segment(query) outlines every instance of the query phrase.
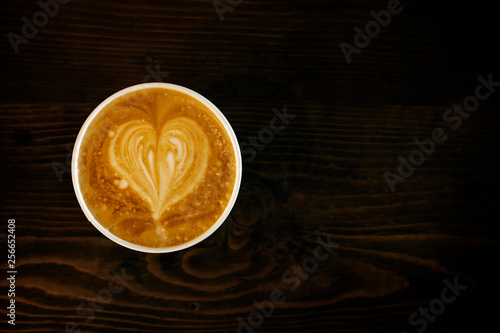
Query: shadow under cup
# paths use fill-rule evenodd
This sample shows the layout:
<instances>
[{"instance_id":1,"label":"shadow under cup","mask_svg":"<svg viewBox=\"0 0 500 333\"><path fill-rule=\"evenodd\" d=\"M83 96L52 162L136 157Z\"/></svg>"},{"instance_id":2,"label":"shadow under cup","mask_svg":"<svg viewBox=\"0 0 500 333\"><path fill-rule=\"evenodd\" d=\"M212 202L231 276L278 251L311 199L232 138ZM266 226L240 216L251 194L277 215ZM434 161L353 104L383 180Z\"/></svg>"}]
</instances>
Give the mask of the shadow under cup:
<instances>
[{"instance_id":1,"label":"shadow under cup","mask_svg":"<svg viewBox=\"0 0 500 333\"><path fill-rule=\"evenodd\" d=\"M163 83L145 83L126 88L114 94L101 103L89 116L83 125L77 137L73 152L71 166L73 186L79 203L87 219L103 234L114 242L127 248L142 252L153 253L164 253L182 250L192 246L202 241L209 236L219 228L228 216L236 200L241 183L242 171L242 165L240 148L235 134L230 124L220 110L207 99L201 95L187 88L173 84ZM151 247L135 244L119 237L113 233L96 219L89 208L82 192L80 181L79 159L82 148L82 143L92 122L103 109L118 98L130 93L152 88L168 89L183 94L187 95L200 103L213 114L225 131L231 143L231 147L234 151L235 169L234 185L231 190L226 193L231 193L226 206L222 213L216 221L211 226L196 237L185 242L177 245L161 247Z\"/></svg>"}]
</instances>

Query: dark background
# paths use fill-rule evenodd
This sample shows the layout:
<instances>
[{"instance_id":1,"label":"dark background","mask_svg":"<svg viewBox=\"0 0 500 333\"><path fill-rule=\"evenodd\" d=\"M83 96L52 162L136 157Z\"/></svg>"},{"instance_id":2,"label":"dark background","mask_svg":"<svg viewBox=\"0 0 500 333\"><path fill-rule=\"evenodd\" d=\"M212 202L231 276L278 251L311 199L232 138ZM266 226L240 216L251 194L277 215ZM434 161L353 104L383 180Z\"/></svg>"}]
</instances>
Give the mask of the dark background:
<instances>
[{"instance_id":1,"label":"dark background","mask_svg":"<svg viewBox=\"0 0 500 333\"><path fill-rule=\"evenodd\" d=\"M338 44L353 43L355 25L363 29L372 18L369 11L386 9L387 1L353 1L243 0L220 20L210 0L142 1L107 1L75 0L60 6L59 12L15 53L7 34L22 35L23 17L31 18L41 9L36 1L1 1L1 84L0 129L2 244L1 276L7 276L7 219L16 219L16 326L7 325L8 281L0 278L0 331L63 332L67 322L75 322L83 332L237 332L239 315L246 320L256 308L252 302L269 300L272 289L281 289L287 300L252 330L256 332L416 332L423 325L411 326L408 317L440 296L446 279L468 286L466 290L426 327L426 332L483 332L497 329L498 310L499 188L498 166L500 90L493 94L455 131L443 119L444 111L474 93L480 75L500 81L498 42L498 12L492 2L402 1L403 10L347 64ZM102 100L121 89L145 80L177 83L201 93L218 106L231 123L241 143L268 126L275 107L297 116L251 161L244 162L241 192L231 215L217 232L194 248L171 254L145 254L122 248L103 236L85 219L74 194L68 166L71 148L85 119ZM392 193L383 175L387 171L398 173L399 154L406 158L416 147L413 140L429 138L434 128L442 128L449 137ZM281 276L313 255L318 236L329 237L341 245L294 290ZM135 276L91 317L80 304L96 298L112 278L113 269ZM155 80L147 70L162 72Z\"/></svg>"}]
</instances>

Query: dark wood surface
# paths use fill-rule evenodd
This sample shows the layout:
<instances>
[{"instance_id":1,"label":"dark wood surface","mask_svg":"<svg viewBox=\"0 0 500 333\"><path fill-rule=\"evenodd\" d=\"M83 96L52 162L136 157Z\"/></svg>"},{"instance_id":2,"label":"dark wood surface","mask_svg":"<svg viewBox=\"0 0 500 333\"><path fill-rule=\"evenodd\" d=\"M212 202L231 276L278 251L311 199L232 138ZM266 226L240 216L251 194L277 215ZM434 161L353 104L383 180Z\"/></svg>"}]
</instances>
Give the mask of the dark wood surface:
<instances>
[{"instance_id":1,"label":"dark wood surface","mask_svg":"<svg viewBox=\"0 0 500 333\"><path fill-rule=\"evenodd\" d=\"M60 6L58 13L16 52L7 38L10 32L22 36L23 16L30 21L41 9L36 1L1 1L1 147L1 259L0 332L143 332L238 332L239 316L245 320L258 309L253 301L267 305L275 288L282 292L282 301L269 316L253 314L254 326L240 327L241 332L481 332L496 330L500 295L498 291L499 215L498 173L500 90L492 94L455 130L442 118L445 111L474 93L480 76L500 82L497 11L493 6L472 2L402 1L403 10L347 63L339 45L343 42L353 44L354 30L372 20L370 12L387 8L387 1L253 0L234 1L221 22L210 0L144 1L104 1L76 0ZM239 199L230 217L214 235L191 249L171 254L143 254L120 247L100 234L85 218L75 198L67 162L79 129L93 108L112 93L145 80L177 83L199 92L215 103L229 119L241 143L269 126L275 108L297 116L243 167L244 173ZM399 154L408 160L417 139L430 138L435 128L442 128L448 138L392 192L383 174L387 171L398 174ZM16 220L16 326L8 325L7 223L8 218ZM467 288L438 315L412 326L409 317L432 304L438 313L445 280L456 280ZM306 278L293 268L312 261L319 237L333 241L325 261L318 261ZM128 274L119 284L112 271ZM94 300L97 308L92 319L89 302Z\"/></svg>"}]
</instances>

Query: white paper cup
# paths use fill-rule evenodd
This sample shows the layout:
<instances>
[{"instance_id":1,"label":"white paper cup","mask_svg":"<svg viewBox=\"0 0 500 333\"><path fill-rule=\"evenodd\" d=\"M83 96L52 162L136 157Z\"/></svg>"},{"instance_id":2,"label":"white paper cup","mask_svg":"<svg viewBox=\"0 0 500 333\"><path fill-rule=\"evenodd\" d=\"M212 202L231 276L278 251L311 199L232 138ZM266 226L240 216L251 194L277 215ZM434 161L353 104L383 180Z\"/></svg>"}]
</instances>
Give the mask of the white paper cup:
<instances>
[{"instance_id":1,"label":"white paper cup","mask_svg":"<svg viewBox=\"0 0 500 333\"><path fill-rule=\"evenodd\" d=\"M230 124L220 110L206 98L194 91L178 85L166 83L145 83L132 86L124 89L110 96L94 109L83 125L78 135L74 146L71 167L73 186L79 203L87 219L103 234L114 242L127 248L142 252L153 253L164 253L182 250L190 247L204 240L217 230L225 220L229 214L236 200L240 188L242 173L242 162L240 148L235 134ZM186 94L197 100L206 106L220 121L226 130L233 146L236 162L236 177L233 190L228 204L223 213L213 225L201 235L185 243L175 246L154 248L138 245L124 240L118 237L113 234L96 220L88 208L82 196L79 181L78 160L82 141L91 122L102 109L112 101L117 98L131 92L148 88L166 88Z\"/></svg>"}]
</instances>

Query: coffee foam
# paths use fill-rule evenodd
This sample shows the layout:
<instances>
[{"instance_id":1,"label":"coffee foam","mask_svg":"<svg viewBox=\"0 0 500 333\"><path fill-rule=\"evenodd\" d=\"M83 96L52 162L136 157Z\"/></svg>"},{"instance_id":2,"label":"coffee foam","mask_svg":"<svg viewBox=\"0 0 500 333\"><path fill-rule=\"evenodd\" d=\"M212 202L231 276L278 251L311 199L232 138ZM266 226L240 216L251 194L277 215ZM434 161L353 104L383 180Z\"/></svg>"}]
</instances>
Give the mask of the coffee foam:
<instances>
[{"instance_id":1,"label":"coffee foam","mask_svg":"<svg viewBox=\"0 0 500 333\"><path fill-rule=\"evenodd\" d=\"M82 195L92 215L113 234L131 243L151 247L162 247L182 244L200 235L214 224L224 211L230 200L236 177L236 162L230 139L224 127L206 106L186 94L163 88L150 88L129 93L109 103L92 121L82 141L78 163L80 172L79 181Z\"/></svg>"}]
</instances>

